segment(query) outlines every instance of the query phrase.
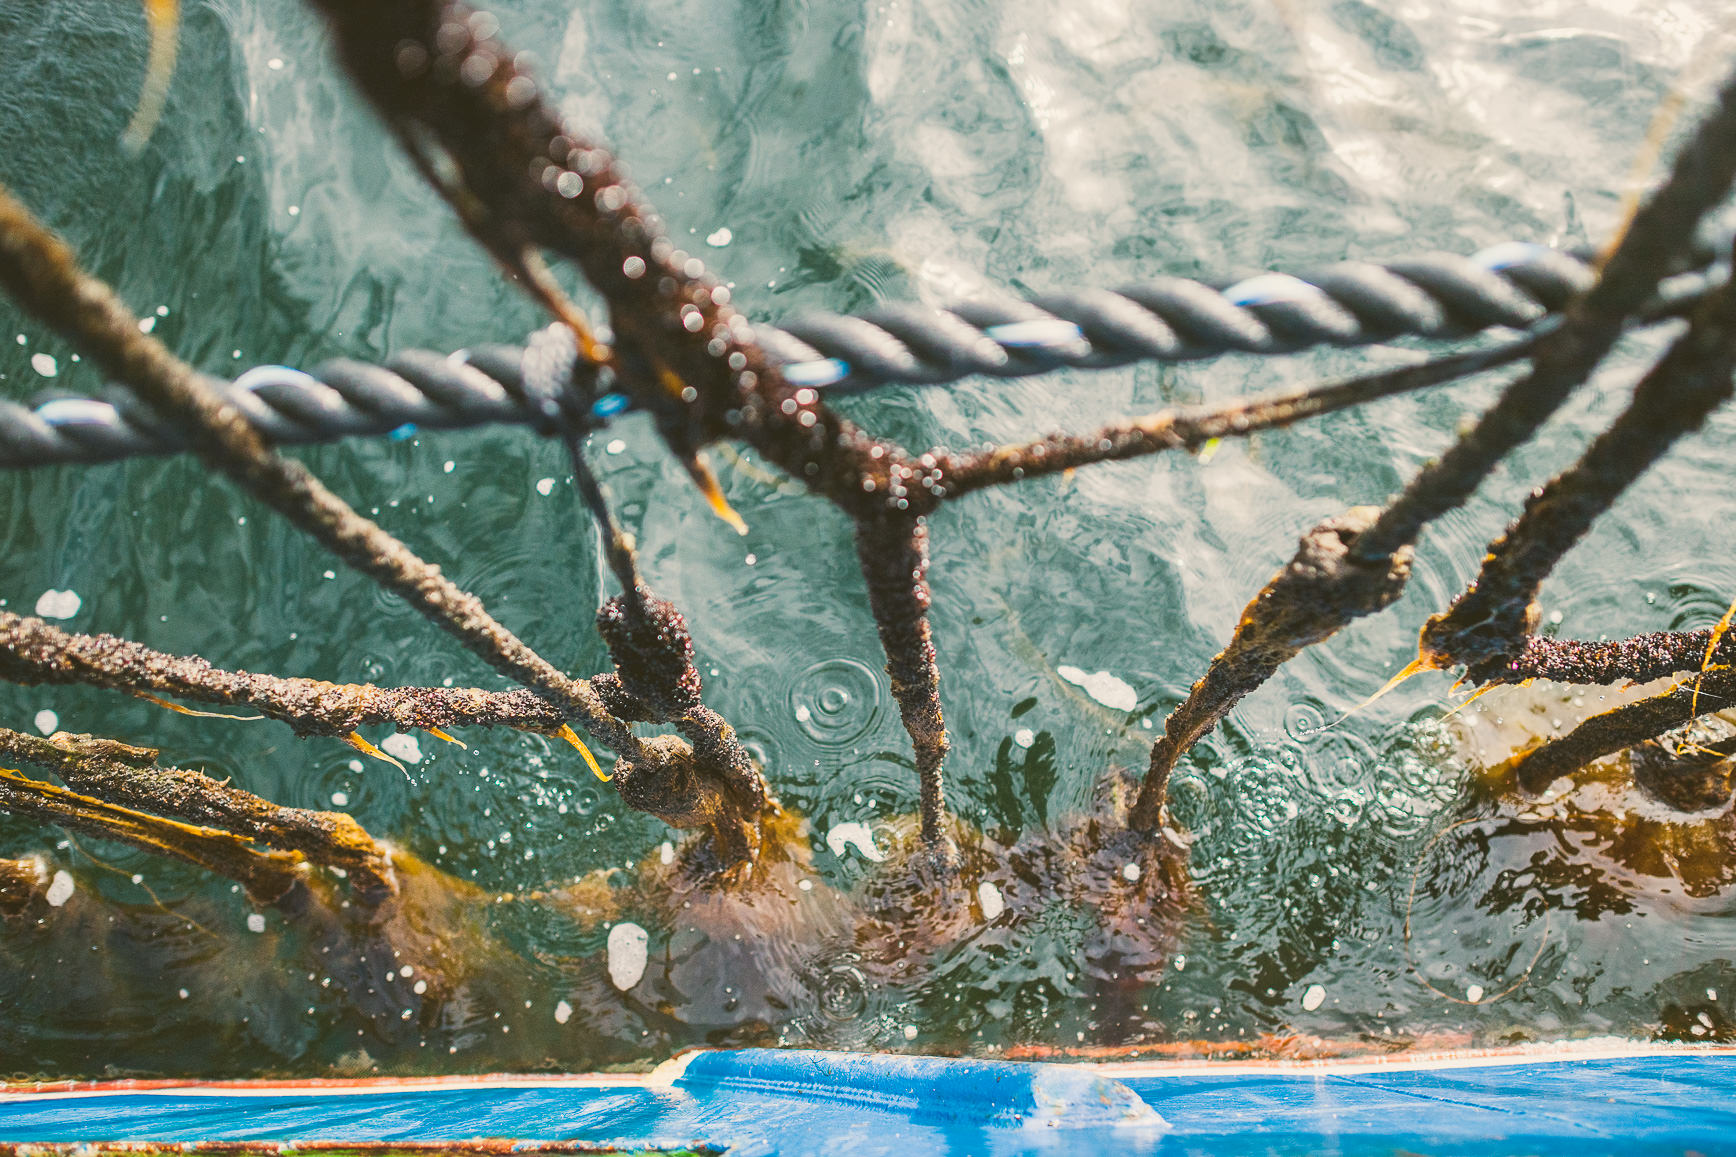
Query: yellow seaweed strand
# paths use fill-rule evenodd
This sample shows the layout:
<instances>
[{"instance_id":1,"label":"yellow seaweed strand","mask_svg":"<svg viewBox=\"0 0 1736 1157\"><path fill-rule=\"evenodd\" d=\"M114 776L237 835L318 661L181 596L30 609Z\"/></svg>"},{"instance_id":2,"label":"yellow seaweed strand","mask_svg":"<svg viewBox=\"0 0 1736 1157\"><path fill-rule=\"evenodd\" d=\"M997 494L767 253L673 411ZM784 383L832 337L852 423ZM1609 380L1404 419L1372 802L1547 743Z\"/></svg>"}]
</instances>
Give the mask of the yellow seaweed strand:
<instances>
[{"instance_id":1,"label":"yellow seaweed strand","mask_svg":"<svg viewBox=\"0 0 1736 1157\"><path fill-rule=\"evenodd\" d=\"M1488 683L1477 689L1461 702L1451 708L1440 717L1443 721L1462 711L1475 701L1502 684Z\"/></svg>"},{"instance_id":2,"label":"yellow seaweed strand","mask_svg":"<svg viewBox=\"0 0 1736 1157\"><path fill-rule=\"evenodd\" d=\"M1709 639L1700 670L1696 676L1691 701L1691 715L1698 715L1697 707L1701 684L1704 674L1713 669L1712 658L1720 643L1729 630L1736 613L1736 601L1733 601L1713 630Z\"/></svg>"},{"instance_id":3,"label":"yellow seaweed strand","mask_svg":"<svg viewBox=\"0 0 1736 1157\"><path fill-rule=\"evenodd\" d=\"M143 0L150 39L145 76L136 108L122 136L122 144L128 151L137 154L147 143L163 113L175 66L178 46L179 0Z\"/></svg>"},{"instance_id":4,"label":"yellow seaweed strand","mask_svg":"<svg viewBox=\"0 0 1736 1157\"><path fill-rule=\"evenodd\" d=\"M590 751L570 725L563 724L555 734L568 742L577 749L595 776L601 781L608 782L611 778L611 774L604 772Z\"/></svg>"},{"instance_id":5,"label":"yellow seaweed strand","mask_svg":"<svg viewBox=\"0 0 1736 1157\"><path fill-rule=\"evenodd\" d=\"M428 727L426 730L432 735L449 743L458 745L461 749L468 750L468 746L462 741L457 739L438 727Z\"/></svg>"},{"instance_id":6,"label":"yellow seaweed strand","mask_svg":"<svg viewBox=\"0 0 1736 1157\"><path fill-rule=\"evenodd\" d=\"M527 287L559 321L566 325L574 334L581 359L593 366L609 365L613 357L612 351L594 331L580 308L568 297L541 256L533 250L527 249L519 254L517 268L513 270L523 278Z\"/></svg>"},{"instance_id":7,"label":"yellow seaweed strand","mask_svg":"<svg viewBox=\"0 0 1736 1157\"><path fill-rule=\"evenodd\" d=\"M243 716L192 709L144 691L134 691L134 696L166 709L184 715L193 717L227 719L237 721L259 721L265 719L264 715Z\"/></svg>"},{"instance_id":8,"label":"yellow seaweed strand","mask_svg":"<svg viewBox=\"0 0 1736 1157\"><path fill-rule=\"evenodd\" d=\"M356 732L352 732L343 737L345 742L354 749L379 760L389 763L398 768L408 779L409 773L402 763L377 747Z\"/></svg>"},{"instance_id":9,"label":"yellow seaweed strand","mask_svg":"<svg viewBox=\"0 0 1736 1157\"><path fill-rule=\"evenodd\" d=\"M1349 718L1365 709L1411 677L1422 672L1436 669L1435 665L1420 656L1411 662L1368 698L1321 729L1326 730L1334 728Z\"/></svg>"},{"instance_id":10,"label":"yellow seaweed strand","mask_svg":"<svg viewBox=\"0 0 1736 1157\"><path fill-rule=\"evenodd\" d=\"M750 532L748 526L738 513L732 508L723 494L717 479L703 459L696 455L683 462L687 470L714 513L723 521L734 529L738 535L745 536Z\"/></svg>"}]
</instances>

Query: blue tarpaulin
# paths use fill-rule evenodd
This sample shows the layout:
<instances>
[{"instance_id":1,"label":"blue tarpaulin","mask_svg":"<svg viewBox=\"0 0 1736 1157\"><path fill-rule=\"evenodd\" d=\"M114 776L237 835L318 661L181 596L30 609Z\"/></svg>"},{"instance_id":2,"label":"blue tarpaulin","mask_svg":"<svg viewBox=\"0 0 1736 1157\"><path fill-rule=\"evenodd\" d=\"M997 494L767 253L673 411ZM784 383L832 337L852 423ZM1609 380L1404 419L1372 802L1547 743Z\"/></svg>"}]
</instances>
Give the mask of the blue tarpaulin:
<instances>
[{"instance_id":1,"label":"blue tarpaulin","mask_svg":"<svg viewBox=\"0 0 1736 1157\"><path fill-rule=\"evenodd\" d=\"M1736 1053L1712 1050L1639 1051L1632 1055L1548 1055L1443 1058L1430 1062L1293 1065L1033 1064L869 1054L745 1050L699 1053L648 1077L488 1078L454 1081L257 1083L12 1091L0 1095L0 1142L201 1141L417 1141L504 1138L606 1142L632 1148L707 1144L735 1154L862 1155L1066 1153L1077 1154L1431 1153L1452 1154L1736 1153Z\"/></svg>"}]
</instances>

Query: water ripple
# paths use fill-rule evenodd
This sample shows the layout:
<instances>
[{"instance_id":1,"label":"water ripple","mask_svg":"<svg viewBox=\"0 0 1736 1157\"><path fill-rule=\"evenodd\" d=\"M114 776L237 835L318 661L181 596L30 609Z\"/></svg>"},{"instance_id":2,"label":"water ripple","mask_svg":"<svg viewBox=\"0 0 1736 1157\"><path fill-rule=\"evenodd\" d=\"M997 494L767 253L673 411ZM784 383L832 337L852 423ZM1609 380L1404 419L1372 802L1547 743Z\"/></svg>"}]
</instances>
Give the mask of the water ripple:
<instances>
[{"instance_id":1,"label":"water ripple","mask_svg":"<svg viewBox=\"0 0 1736 1157\"><path fill-rule=\"evenodd\" d=\"M787 696L799 729L816 743L827 749L842 748L866 734L878 721L881 701L881 680L866 664L850 658L832 658L815 663L796 676Z\"/></svg>"}]
</instances>

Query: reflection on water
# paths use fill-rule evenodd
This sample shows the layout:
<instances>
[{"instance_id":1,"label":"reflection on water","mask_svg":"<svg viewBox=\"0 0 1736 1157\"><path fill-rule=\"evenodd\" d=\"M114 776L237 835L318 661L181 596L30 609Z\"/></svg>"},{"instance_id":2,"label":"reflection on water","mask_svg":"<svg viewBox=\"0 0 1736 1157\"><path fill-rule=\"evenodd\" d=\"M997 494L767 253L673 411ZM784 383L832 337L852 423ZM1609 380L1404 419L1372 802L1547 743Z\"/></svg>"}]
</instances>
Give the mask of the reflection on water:
<instances>
[{"instance_id":1,"label":"reflection on water","mask_svg":"<svg viewBox=\"0 0 1736 1157\"><path fill-rule=\"evenodd\" d=\"M599 435L598 463L660 592L688 613L712 703L738 725L789 812L779 858L753 894L723 899L684 889L671 837L538 736L465 734L466 750L425 737L406 772L272 724L193 719L75 689L0 688L5 716L145 742L287 805L344 808L403 848L406 905L379 927L346 923L342 882L328 882L335 918L293 923L191 870L0 817L0 858L40 853L75 886L64 904L0 926L0 1053L29 1073L481 1070L642 1063L701 1040L1027 1054L1171 1042L1521 1040L1608 1032L1722 1040L1736 1029L1736 925L1728 911L1731 817L1715 775L1680 815L1629 782L1622 756L1533 801L1517 797L1498 771L1514 750L1615 702L1615 691L1505 688L1451 714L1444 679L1418 679L1353 713L1413 653L1417 626L1464 584L1521 493L1576 456L1657 339L1635 339L1614 372L1423 540L1407 598L1288 665L1176 769L1170 838L1155 849L1127 849L1104 804L1304 527L1395 490L1493 390L1488 383L1405 398L1191 457L1115 465L978 496L934 518L935 621L967 878L950 896L929 892L905 859L916 786L842 519L742 456L719 463L747 540L712 519L640 422ZM758 316L1008 286L1036 291L1173 274L1220 276L1519 239L1574 244L1607 234L1652 110L1697 51L1729 53L1722 4L1490 3L908 3L689 6L512 0L499 13L512 40L536 47L568 114L614 139L655 203ZM467 241L327 65L321 31L296 5L188 4L181 67L151 146L133 160L116 150L145 62L142 16L130 5L0 6L0 177L60 229L172 347L208 371L521 338L538 317ZM111 631L236 667L351 681L493 684L458 646L184 459L0 478L0 606L31 609L46 591L77 594L69 629ZM591 614L607 589L558 449L520 431L485 431L309 449L304 456L337 490L480 594L507 623L565 669L601 669ZM1727 466L1736 417L1721 414L1632 490L1544 590L1545 622L1578 638L1710 625L1736 592ZM848 400L850 415L899 439L959 446L1314 379L1405 356L1378 349L889 391ZM0 303L0 397L99 388L74 352ZM826 837L857 824L885 861ZM616 957L644 933L642 967Z\"/></svg>"}]
</instances>

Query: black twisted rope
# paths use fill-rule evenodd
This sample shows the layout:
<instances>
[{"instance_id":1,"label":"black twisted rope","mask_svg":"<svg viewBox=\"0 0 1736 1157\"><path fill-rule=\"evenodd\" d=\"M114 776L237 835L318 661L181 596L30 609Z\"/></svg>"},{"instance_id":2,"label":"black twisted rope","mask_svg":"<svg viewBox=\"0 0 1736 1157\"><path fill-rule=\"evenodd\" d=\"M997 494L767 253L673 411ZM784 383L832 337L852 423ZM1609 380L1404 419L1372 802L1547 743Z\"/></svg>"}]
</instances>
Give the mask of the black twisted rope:
<instances>
[{"instance_id":1,"label":"black twisted rope","mask_svg":"<svg viewBox=\"0 0 1736 1157\"><path fill-rule=\"evenodd\" d=\"M1583 256L1514 241L1469 256L1437 255L1382 264L1343 263L1305 277L1269 272L1220 288L1171 277L1118 292L1091 288L1034 297L1027 301L968 302L945 309L890 303L856 316L807 315L754 329L793 383L849 393L885 384L939 384L974 375L1017 377L1065 367L1112 367L1142 360L1181 361L1229 353L1283 354L1321 345L1356 346L1402 337L1455 338L1497 327L1530 329L1588 286L1595 275ZM493 423L598 426L627 406L626 397L609 391L608 375L576 365L571 343L552 327L535 335L527 347L484 346L445 356L422 350L402 351L381 367L344 359L328 361L308 373L276 366L253 368L224 389L272 444L308 444L357 435L405 435L417 429L456 429ZM183 439L119 391L112 400L60 396L32 408L0 400L0 468L99 462L185 450ZM1707 291L1717 275L1708 245L1701 267L1678 276L1650 313L1672 315Z\"/></svg>"}]
</instances>

